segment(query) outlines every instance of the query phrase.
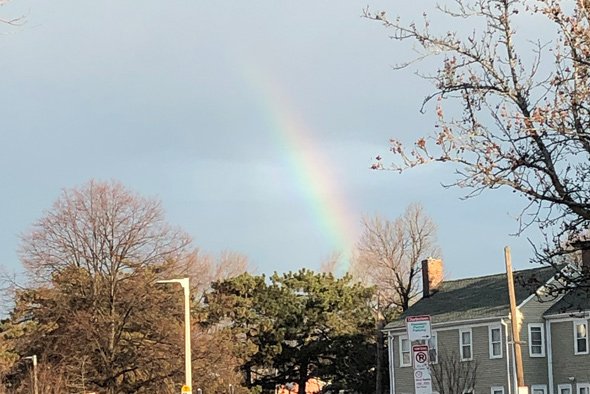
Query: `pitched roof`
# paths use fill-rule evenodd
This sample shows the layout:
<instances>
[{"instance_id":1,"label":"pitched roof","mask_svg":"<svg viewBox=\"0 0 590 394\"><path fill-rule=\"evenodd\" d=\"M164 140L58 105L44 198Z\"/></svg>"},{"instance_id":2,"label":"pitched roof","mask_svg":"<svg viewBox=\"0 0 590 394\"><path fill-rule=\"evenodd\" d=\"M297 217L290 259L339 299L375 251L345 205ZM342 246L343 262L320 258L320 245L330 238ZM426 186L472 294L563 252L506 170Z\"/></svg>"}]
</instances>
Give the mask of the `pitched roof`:
<instances>
[{"instance_id":1,"label":"pitched roof","mask_svg":"<svg viewBox=\"0 0 590 394\"><path fill-rule=\"evenodd\" d=\"M590 289L586 288L579 288L571 291L564 295L558 302L551 306L548 310L544 312L544 316L551 315L580 312L590 310Z\"/></svg>"},{"instance_id":2,"label":"pitched roof","mask_svg":"<svg viewBox=\"0 0 590 394\"><path fill-rule=\"evenodd\" d=\"M509 312L509 300L506 273L447 281L442 282L437 292L429 297L420 299L396 320L388 324L385 330L405 327L405 320L406 316L431 315L433 323L437 323L507 316ZM531 269L514 271L516 303L520 304L538 288L548 281L555 273L555 269L551 266Z\"/></svg>"}]
</instances>

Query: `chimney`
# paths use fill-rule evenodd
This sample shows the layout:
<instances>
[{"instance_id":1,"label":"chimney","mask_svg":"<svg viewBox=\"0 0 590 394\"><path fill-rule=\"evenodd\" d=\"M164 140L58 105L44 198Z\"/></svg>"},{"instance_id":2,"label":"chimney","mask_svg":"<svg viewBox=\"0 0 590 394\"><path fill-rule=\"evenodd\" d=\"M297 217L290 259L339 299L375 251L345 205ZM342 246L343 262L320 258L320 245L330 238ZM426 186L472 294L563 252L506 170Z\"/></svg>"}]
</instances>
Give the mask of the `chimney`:
<instances>
[{"instance_id":1,"label":"chimney","mask_svg":"<svg viewBox=\"0 0 590 394\"><path fill-rule=\"evenodd\" d=\"M443 263L441 259L428 258L428 259L422 261L422 269L423 291L423 298L429 297L435 293L439 287L443 280Z\"/></svg>"},{"instance_id":2,"label":"chimney","mask_svg":"<svg viewBox=\"0 0 590 394\"><path fill-rule=\"evenodd\" d=\"M581 258L580 267L584 275L588 276L590 273L590 240L586 234L582 239L578 239L570 244L577 250L581 252Z\"/></svg>"},{"instance_id":3,"label":"chimney","mask_svg":"<svg viewBox=\"0 0 590 394\"><path fill-rule=\"evenodd\" d=\"M583 270L588 271L590 271L590 249L587 244L586 247L581 251L582 257L582 266Z\"/></svg>"}]
</instances>

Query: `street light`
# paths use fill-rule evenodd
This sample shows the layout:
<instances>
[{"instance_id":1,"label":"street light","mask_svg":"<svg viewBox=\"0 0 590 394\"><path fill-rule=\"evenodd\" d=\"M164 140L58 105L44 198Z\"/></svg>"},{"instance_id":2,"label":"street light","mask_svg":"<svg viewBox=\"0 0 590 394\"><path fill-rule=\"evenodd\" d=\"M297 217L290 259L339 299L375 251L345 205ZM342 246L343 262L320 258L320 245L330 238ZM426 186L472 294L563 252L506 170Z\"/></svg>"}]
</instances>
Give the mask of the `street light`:
<instances>
[{"instance_id":1,"label":"street light","mask_svg":"<svg viewBox=\"0 0 590 394\"><path fill-rule=\"evenodd\" d=\"M33 356L28 356L23 358L32 360L33 370L33 388L34 394L38 394L38 390L37 371L37 356L35 355L31 355Z\"/></svg>"},{"instance_id":2,"label":"street light","mask_svg":"<svg viewBox=\"0 0 590 394\"><path fill-rule=\"evenodd\" d=\"M192 373L191 350L191 337L190 314L190 295L189 278L184 278L180 279L160 280L155 283L161 284L170 283L178 283L182 286L184 293L184 302L185 320L184 324L185 332L185 387L183 387L183 393L192 393ZM189 391L185 391L187 387Z\"/></svg>"}]
</instances>

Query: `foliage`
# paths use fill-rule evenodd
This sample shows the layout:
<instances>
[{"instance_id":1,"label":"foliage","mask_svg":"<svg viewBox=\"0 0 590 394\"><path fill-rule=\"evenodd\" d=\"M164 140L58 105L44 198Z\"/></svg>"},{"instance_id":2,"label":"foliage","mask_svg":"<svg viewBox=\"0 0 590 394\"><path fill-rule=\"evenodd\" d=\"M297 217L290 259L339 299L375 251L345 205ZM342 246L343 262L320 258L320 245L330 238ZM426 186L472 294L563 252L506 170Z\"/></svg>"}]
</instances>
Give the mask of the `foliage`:
<instances>
[{"instance_id":1,"label":"foliage","mask_svg":"<svg viewBox=\"0 0 590 394\"><path fill-rule=\"evenodd\" d=\"M384 12L371 13L367 10L365 16L379 21L392 30L393 39L413 41L422 51L418 59L435 55L441 62L437 72L429 78L436 89L424 102L436 100L437 124L433 135L418 138L412 148L392 139L391 150L398 158L393 168L400 171L429 162L454 163L459 177L454 185L471 189L470 197L485 190L505 187L522 196L527 203L521 215L520 231L535 223L546 233L548 246L538 254L552 263L554 256L590 248L587 236L574 246L571 242L590 226L590 12L585 1L540 0L536 2L509 0L454 0L450 7L437 7L444 17L460 22L461 31L449 31L442 34L433 33L432 24L426 15L423 23L404 24L398 19L389 19ZM517 35L519 23L537 27L532 38ZM384 168L380 156L373 168ZM460 113L453 115L455 107L461 109ZM406 67L414 62L410 61L399 66Z\"/></svg>"},{"instance_id":2,"label":"foliage","mask_svg":"<svg viewBox=\"0 0 590 394\"><path fill-rule=\"evenodd\" d=\"M235 278L214 283L212 293L207 296L211 322L223 322L235 337L238 353L247 353L249 357L242 367L248 385L272 389L278 384L297 383L302 391L307 380L313 377L334 383L357 384L359 392L370 392L371 380L364 380L360 383L351 378L351 366L355 366L359 372L354 376L366 378L370 375L371 361L359 365L370 346L373 324L369 303L373 290L352 281L349 276L338 279L330 274L317 274L304 269L295 273L275 274L269 278L245 274Z\"/></svg>"},{"instance_id":3,"label":"foliage","mask_svg":"<svg viewBox=\"0 0 590 394\"><path fill-rule=\"evenodd\" d=\"M23 333L11 342L14 352L19 355L36 354L41 363L61 372L66 390L92 389L114 393L130 393L154 390L164 392L174 387L182 367L173 355L181 353L181 319L169 319L181 310L180 299L169 296L161 289L153 289L153 283L160 276L175 275L187 269L185 263L190 239L179 230L172 229L165 223L159 203L133 194L117 183L103 183L92 181L81 188L64 191L51 210L44 215L22 239L21 258L30 276L30 284L15 291L15 306L9 323L14 327L21 327ZM22 382L24 371L18 363L7 379L16 387Z\"/></svg>"}]
</instances>

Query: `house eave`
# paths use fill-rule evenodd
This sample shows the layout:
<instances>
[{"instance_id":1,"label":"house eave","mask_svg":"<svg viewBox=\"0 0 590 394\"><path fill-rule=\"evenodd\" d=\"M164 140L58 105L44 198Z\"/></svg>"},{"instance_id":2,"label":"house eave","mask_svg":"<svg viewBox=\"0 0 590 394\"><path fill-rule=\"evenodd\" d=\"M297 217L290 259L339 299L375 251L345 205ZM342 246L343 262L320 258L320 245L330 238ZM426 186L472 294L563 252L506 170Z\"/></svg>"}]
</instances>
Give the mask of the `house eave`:
<instances>
[{"instance_id":1,"label":"house eave","mask_svg":"<svg viewBox=\"0 0 590 394\"><path fill-rule=\"evenodd\" d=\"M464 326L469 326L493 322L498 322L504 319L509 319L509 316L494 316L482 318L471 319L450 321L444 322L432 323L432 330L457 327ZM401 334L406 332L406 326L400 327L388 328L382 329L383 333L390 334Z\"/></svg>"}]
</instances>

